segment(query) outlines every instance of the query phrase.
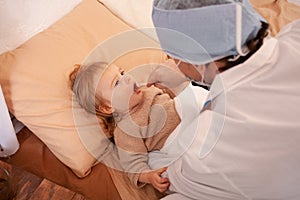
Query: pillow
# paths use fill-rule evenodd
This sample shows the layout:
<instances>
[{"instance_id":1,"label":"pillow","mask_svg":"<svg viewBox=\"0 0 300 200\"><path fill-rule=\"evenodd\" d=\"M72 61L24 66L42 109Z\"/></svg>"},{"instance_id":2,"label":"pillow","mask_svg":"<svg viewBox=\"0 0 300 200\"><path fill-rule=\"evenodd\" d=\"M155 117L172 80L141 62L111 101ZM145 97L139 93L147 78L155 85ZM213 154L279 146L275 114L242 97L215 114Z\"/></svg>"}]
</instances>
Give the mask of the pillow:
<instances>
[{"instance_id":1,"label":"pillow","mask_svg":"<svg viewBox=\"0 0 300 200\"><path fill-rule=\"evenodd\" d=\"M300 6L300 0L288 0L288 2L293 3L299 6Z\"/></svg>"},{"instance_id":2,"label":"pillow","mask_svg":"<svg viewBox=\"0 0 300 200\"><path fill-rule=\"evenodd\" d=\"M287 24L295 20L300 18L300 11L299 0L282 1L270 0L266 1L256 0L251 0L251 2L258 13L266 19L270 25L270 31L273 36L277 34L280 30L283 27Z\"/></svg>"},{"instance_id":3,"label":"pillow","mask_svg":"<svg viewBox=\"0 0 300 200\"><path fill-rule=\"evenodd\" d=\"M272 36L273 35L277 34L282 27L288 23L296 19L300 19L300 0L294 0L282 1L270 0L266 1L256 0L250 0L254 8L270 23L270 28ZM106 6L116 15L133 27L137 28L154 27L152 20L152 6L153 0L121 0L97 0L102 3ZM157 40L157 35L152 35L150 36Z\"/></svg>"},{"instance_id":4,"label":"pillow","mask_svg":"<svg viewBox=\"0 0 300 200\"><path fill-rule=\"evenodd\" d=\"M130 27L118 18L102 5L95 0L83 0L74 10L47 29L28 40L28 41L15 50L0 55L0 82L9 110L37 136L45 143L58 159L73 170L79 177L83 177L87 175L99 156L104 155L108 144L106 137L99 132L99 124L95 121L93 116L87 113L74 101L72 101L72 93L69 87L68 79L70 73L73 69L74 64L90 61L95 54L88 55L97 45L103 43L108 45L99 45L101 52L108 57L115 51L106 41L116 35L131 30ZM123 58L121 63L125 66L129 66L139 65L145 63L153 63L162 62L165 57L161 51L138 50L137 53L126 51L131 55L127 58ZM121 48L135 41L122 41L126 43L114 43ZM121 57L126 57L127 53L123 52ZM115 54L111 59L118 60ZM134 42L141 42L139 39ZM79 121L76 119L85 119ZM80 133L84 130L84 134Z\"/></svg>"},{"instance_id":5,"label":"pillow","mask_svg":"<svg viewBox=\"0 0 300 200\"><path fill-rule=\"evenodd\" d=\"M123 1L117 0L97 0L102 3L116 15L130 25L136 28L154 27L152 20L152 6L153 0L121 0Z\"/></svg>"},{"instance_id":6,"label":"pillow","mask_svg":"<svg viewBox=\"0 0 300 200\"><path fill-rule=\"evenodd\" d=\"M6 1L1 1L0 6L0 54L7 51L12 50L19 46L33 36L38 33L46 29L56 21L71 11L75 6L79 4L81 0L67 0L63 1L59 0L30 0L32 1L16 0L11 1L9 0L4 0Z\"/></svg>"},{"instance_id":7,"label":"pillow","mask_svg":"<svg viewBox=\"0 0 300 200\"><path fill-rule=\"evenodd\" d=\"M152 21L152 8L153 0L121 0L123 1L117 0L97 0L102 3L116 15L129 25L139 30L152 38L158 42L158 38Z\"/></svg>"}]
</instances>

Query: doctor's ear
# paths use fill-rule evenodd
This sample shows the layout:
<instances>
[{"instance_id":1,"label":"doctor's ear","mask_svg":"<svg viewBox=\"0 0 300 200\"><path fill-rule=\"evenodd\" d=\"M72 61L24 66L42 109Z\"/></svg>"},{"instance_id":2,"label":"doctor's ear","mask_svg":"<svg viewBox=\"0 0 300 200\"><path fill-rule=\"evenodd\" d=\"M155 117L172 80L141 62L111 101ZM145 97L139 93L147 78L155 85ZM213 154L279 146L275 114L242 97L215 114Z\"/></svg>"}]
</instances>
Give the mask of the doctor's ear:
<instances>
[{"instance_id":1,"label":"doctor's ear","mask_svg":"<svg viewBox=\"0 0 300 200\"><path fill-rule=\"evenodd\" d=\"M100 107L98 108L101 113L108 114L112 114L113 112L113 108L111 106L102 104L103 105L98 106Z\"/></svg>"}]
</instances>

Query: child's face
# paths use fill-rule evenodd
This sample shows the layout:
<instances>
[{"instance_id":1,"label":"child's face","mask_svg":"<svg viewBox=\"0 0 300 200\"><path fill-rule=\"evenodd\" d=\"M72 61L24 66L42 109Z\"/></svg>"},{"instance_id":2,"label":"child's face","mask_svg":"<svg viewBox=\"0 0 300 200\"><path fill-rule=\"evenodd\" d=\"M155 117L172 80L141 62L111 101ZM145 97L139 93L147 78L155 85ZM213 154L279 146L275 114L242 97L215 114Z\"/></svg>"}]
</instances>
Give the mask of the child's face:
<instances>
[{"instance_id":1,"label":"child's face","mask_svg":"<svg viewBox=\"0 0 300 200\"><path fill-rule=\"evenodd\" d=\"M104 100L105 105L112 109L106 113L118 112L120 113L125 112L129 110L133 107L137 105L142 99L142 94L137 85L135 80L132 77L125 75L124 71L115 65L110 65L103 73L99 81L97 89L97 94L101 96Z\"/></svg>"}]
</instances>

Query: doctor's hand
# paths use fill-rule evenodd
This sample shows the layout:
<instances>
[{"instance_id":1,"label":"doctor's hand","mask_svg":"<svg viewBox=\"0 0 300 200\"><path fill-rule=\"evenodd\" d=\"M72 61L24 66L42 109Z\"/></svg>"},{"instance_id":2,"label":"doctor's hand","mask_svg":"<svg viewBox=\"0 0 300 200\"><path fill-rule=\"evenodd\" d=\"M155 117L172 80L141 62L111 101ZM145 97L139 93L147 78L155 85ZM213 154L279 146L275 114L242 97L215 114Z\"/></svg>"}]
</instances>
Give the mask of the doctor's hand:
<instances>
[{"instance_id":1,"label":"doctor's hand","mask_svg":"<svg viewBox=\"0 0 300 200\"><path fill-rule=\"evenodd\" d=\"M167 190L170 184L169 179L161 176L163 172L165 172L167 169L167 167L164 167L159 169L144 173L141 174L139 178L139 181L150 184L156 189L160 192L163 193Z\"/></svg>"},{"instance_id":2,"label":"doctor's hand","mask_svg":"<svg viewBox=\"0 0 300 200\"><path fill-rule=\"evenodd\" d=\"M157 87L162 89L166 89L169 93L171 97L177 96L189 83L189 81L185 76L178 68L173 60L170 59L166 61L166 62L159 65L153 70L148 79L148 83L147 86L149 86L153 85Z\"/></svg>"}]
</instances>

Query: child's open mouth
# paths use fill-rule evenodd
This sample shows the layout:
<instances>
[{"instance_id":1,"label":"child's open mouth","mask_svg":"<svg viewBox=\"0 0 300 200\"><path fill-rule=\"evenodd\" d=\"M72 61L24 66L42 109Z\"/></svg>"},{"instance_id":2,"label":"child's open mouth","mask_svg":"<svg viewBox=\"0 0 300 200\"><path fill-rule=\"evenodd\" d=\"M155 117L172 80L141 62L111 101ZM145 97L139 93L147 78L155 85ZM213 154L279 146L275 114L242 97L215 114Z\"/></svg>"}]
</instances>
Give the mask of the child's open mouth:
<instances>
[{"instance_id":1,"label":"child's open mouth","mask_svg":"<svg viewBox=\"0 0 300 200\"><path fill-rule=\"evenodd\" d=\"M133 88L135 93L139 94L141 91L137 85L138 84L134 83L134 88Z\"/></svg>"}]
</instances>

